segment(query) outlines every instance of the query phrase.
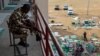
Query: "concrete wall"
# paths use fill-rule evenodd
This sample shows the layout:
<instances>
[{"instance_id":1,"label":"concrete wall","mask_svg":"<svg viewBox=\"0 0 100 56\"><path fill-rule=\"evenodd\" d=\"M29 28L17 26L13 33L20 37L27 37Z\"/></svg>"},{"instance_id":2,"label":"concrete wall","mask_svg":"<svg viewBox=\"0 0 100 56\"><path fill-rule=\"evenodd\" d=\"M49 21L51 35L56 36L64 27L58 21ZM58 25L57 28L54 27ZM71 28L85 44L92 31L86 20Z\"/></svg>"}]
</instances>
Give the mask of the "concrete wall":
<instances>
[{"instance_id":1,"label":"concrete wall","mask_svg":"<svg viewBox=\"0 0 100 56\"><path fill-rule=\"evenodd\" d=\"M48 22L48 0L35 0L37 5L38 5L46 21Z\"/></svg>"},{"instance_id":2,"label":"concrete wall","mask_svg":"<svg viewBox=\"0 0 100 56\"><path fill-rule=\"evenodd\" d=\"M43 17L44 17L46 22L48 23L48 0L35 0L37 5L38 5L39 8L42 13ZM40 18L41 24L43 28L43 30L46 34L46 28L43 21L42 22L42 18ZM42 30L41 27L40 30ZM45 54L43 55L46 56ZM42 52L44 53L46 52ZM39 25L39 27L40 27L40 26ZM44 37L44 36L43 35L43 37ZM45 45L46 45L46 44L45 43Z\"/></svg>"}]
</instances>

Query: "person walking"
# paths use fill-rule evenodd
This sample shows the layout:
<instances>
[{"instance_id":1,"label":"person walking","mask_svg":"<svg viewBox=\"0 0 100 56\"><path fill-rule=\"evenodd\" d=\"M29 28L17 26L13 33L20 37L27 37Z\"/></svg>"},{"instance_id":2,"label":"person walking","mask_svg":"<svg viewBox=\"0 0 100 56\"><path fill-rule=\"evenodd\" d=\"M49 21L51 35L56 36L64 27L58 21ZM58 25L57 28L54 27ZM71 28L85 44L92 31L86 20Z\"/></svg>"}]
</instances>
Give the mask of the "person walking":
<instances>
[{"instance_id":1,"label":"person walking","mask_svg":"<svg viewBox=\"0 0 100 56\"><path fill-rule=\"evenodd\" d=\"M84 41L87 41L87 33L85 32L83 33Z\"/></svg>"}]
</instances>

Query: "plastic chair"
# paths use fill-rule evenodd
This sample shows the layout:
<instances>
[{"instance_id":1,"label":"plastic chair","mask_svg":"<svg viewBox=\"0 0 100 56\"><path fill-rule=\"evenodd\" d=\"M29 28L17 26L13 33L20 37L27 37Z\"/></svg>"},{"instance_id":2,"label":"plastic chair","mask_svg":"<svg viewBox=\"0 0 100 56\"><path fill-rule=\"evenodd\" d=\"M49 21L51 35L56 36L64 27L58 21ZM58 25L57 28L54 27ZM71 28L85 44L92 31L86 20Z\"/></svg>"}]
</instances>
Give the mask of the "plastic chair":
<instances>
[{"instance_id":1,"label":"plastic chair","mask_svg":"<svg viewBox=\"0 0 100 56\"><path fill-rule=\"evenodd\" d=\"M13 46L14 48L14 56L17 56L16 50L18 52L18 56L20 56L24 55L28 56L27 47L25 47L25 54L21 54L20 49L19 51L18 45L17 45L15 40L18 39L23 38L21 37L25 37L25 43L27 43L27 35L25 34L26 35L22 34L18 34L12 33L11 28L11 26L9 22L7 20L7 23L9 31L9 36L10 42L10 46Z\"/></svg>"},{"instance_id":2,"label":"plastic chair","mask_svg":"<svg viewBox=\"0 0 100 56\"><path fill-rule=\"evenodd\" d=\"M10 45L11 47L13 45L12 41L12 37L10 25L8 21L6 21L7 23L8 28L9 32L9 33Z\"/></svg>"}]
</instances>

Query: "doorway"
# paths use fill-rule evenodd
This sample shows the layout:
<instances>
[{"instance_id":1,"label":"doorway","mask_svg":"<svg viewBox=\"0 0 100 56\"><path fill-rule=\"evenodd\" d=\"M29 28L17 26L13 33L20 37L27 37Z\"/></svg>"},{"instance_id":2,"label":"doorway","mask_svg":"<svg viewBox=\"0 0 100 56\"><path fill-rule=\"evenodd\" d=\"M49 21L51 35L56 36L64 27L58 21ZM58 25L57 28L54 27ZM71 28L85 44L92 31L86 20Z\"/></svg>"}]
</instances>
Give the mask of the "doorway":
<instances>
[{"instance_id":1,"label":"doorway","mask_svg":"<svg viewBox=\"0 0 100 56\"><path fill-rule=\"evenodd\" d=\"M4 0L0 0L0 10L4 8Z\"/></svg>"}]
</instances>

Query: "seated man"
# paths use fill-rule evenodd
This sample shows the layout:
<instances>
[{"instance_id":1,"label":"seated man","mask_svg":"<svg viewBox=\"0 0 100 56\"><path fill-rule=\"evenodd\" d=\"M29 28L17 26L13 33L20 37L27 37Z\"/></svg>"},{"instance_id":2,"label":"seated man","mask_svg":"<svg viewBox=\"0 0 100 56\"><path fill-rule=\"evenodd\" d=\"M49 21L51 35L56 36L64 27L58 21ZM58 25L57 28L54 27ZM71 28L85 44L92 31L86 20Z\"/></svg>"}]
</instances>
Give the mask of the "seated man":
<instances>
[{"instance_id":1,"label":"seated man","mask_svg":"<svg viewBox=\"0 0 100 56\"><path fill-rule=\"evenodd\" d=\"M25 15L29 12L30 8L30 5L28 4L24 4L23 6L15 10L11 15L9 19L10 29L11 27L11 32L14 34L24 34L27 38L27 30L30 30L31 34L34 30L36 32L40 32L34 25L36 24L34 22L29 20L29 19L26 18L29 16ZM21 38L20 37L20 42L17 44L24 46L25 47L29 45L23 41L25 41L25 37Z\"/></svg>"}]
</instances>

